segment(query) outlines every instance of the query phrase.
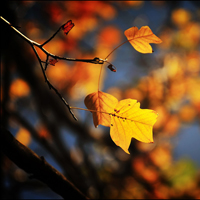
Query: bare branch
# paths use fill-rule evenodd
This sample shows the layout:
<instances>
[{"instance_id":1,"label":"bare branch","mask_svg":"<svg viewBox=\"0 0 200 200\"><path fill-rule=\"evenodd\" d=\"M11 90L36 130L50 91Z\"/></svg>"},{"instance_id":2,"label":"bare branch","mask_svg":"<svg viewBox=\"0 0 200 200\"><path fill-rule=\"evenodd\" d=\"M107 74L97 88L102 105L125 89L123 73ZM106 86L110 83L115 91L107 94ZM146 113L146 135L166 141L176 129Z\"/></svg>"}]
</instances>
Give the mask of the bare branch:
<instances>
[{"instance_id":1,"label":"bare branch","mask_svg":"<svg viewBox=\"0 0 200 200\"><path fill-rule=\"evenodd\" d=\"M60 59L62 60L71 61L86 62L96 64L103 64L105 60L100 58L95 57L94 59L81 59L71 58L61 57L53 54L49 52L44 48L43 47L46 43L50 41L60 29L60 27L53 36L44 43L42 44L40 44L32 40L23 34L17 29L9 22L1 16L0 17L5 23L6 23L16 32L27 42L32 45L34 45L41 49L45 54L50 56L54 58Z\"/></svg>"}]
</instances>

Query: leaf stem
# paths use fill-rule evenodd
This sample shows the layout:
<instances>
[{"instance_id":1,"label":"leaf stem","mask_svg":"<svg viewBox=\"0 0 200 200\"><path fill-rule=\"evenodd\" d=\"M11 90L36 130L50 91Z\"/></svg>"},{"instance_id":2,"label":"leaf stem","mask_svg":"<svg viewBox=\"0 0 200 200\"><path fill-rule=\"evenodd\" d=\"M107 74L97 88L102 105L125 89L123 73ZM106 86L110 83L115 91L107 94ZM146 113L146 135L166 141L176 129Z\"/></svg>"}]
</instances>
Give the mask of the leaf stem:
<instances>
[{"instance_id":1,"label":"leaf stem","mask_svg":"<svg viewBox=\"0 0 200 200\"><path fill-rule=\"evenodd\" d=\"M122 43L115 48L108 54L104 60L104 62L106 62L110 64L111 63L107 61L107 58L117 49L121 46L129 41L130 40L126 40L126 41ZM102 63L100 70L99 78L98 83L98 92L99 90L100 81L102 69L103 64ZM117 68L113 65L115 68L115 69Z\"/></svg>"},{"instance_id":2,"label":"leaf stem","mask_svg":"<svg viewBox=\"0 0 200 200\"><path fill-rule=\"evenodd\" d=\"M92 112L98 112L110 115L111 114L113 113L103 112L104 111L93 110L87 109L76 107L70 107L70 109L75 109L87 111Z\"/></svg>"},{"instance_id":3,"label":"leaf stem","mask_svg":"<svg viewBox=\"0 0 200 200\"><path fill-rule=\"evenodd\" d=\"M105 59L105 60L117 49L121 46L129 41L130 40L126 40L126 41L122 43L115 48L109 53Z\"/></svg>"},{"instance_id":4,"label":"leaf stem","mask_svg":"<svg viewBox=\"0 0 200 200\"><path fill-rule=\"evenodd\" d=\"M103 64L101 64L100 69L99 77L98 82L98 90L99 92L100 82L101 75Z\"/></svg>"}]
</instances>

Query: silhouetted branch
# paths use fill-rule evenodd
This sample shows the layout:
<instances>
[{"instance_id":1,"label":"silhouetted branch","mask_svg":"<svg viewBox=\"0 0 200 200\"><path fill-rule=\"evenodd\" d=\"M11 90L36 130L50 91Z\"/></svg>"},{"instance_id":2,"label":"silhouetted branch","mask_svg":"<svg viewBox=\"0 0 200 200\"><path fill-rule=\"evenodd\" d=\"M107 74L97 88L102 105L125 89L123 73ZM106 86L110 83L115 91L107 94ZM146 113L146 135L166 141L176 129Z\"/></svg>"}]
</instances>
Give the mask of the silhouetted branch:
<instances>
[{"instance_id":1,"label":"silhouetted branch","mask_svg":"<svg viewBox=\"0 0 200 200\"><path fill-rule=\"evenodd\" d=\"M30 149L22 144L14 138L10 132L1 127L1 148L3 153L18 166L28 173L32 175L31 177L39 180L46 184L49 187L55 192L61 196L65 199L87 199L87 197L82 194L68 179L48 163L45 161L44 157L40 157L36 154Z\"/></svg>"},{"instance_id":2,"label":"silhouetted branch","mask_svg":"<svg viewBox=\"0 0 200 200\"><path fill-rule=\"evenodd\" d=\"M69 61L74 61L91 63L96 64L103 64L105 60L96 57L93 59L79 59L62 57L55 55L47 51L43 46L47 43L59 32L60 28L58 29L52 37L42 44L40 44L32 40L23 34L18 30L9 22L1 16L0 17L0 18L14 30L20 36L27 42L30 44L33 49L34 53L35 53L40 64L41 69L43 73L44 79L45 77L45 81L48 85L50 90L52 88L58 96L67 107L70 113L73 117L76 121L77 120L68 103L67 102L53 85L49 81L45 72L46 69L48 64L48 60L49 56L54 57L52 58L57 59ZM40 58L34 46L36 46L40 49L46 54L47 58L45 64L45 69L42 64L43 62Z\"/></svg>"}]
</instances>

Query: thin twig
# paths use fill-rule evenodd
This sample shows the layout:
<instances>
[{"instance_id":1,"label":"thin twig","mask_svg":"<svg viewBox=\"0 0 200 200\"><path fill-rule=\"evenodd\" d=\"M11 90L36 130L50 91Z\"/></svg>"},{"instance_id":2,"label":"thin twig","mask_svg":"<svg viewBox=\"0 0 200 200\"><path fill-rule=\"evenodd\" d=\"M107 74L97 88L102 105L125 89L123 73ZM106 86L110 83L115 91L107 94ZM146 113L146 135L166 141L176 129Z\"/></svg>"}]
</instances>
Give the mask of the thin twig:
<instances>
[{"instance_id":1,"label":"thin twig","mask_svg":"<svg viewBox=\"0 0 200 200\"><path fill-rule=\"evenodd\" d=\"M48 63L49 55L47 55L45 65L45 71L47 69Z\"/></svg>"},{"instance_id":2,"label":"thin twig","mask_svg":"<svg viewBox=\"0 0 200 200\"><path fill-rule=\"evenodd\" d=\"M45 72L40 58L38 54L36 49L35 49L34 45L31 45L31 47L32 47L35 54L39 62L41 69L43 73L44 79L45 77L45 82L49 83L47 82L49 82ZM50 85L48 85L50 89L51 89Z\"/></svg>"},{"instance_id":3,"label":"thin twig","mask_svg":"<svg viewBox=\"0 0 200 200\"><path fill-rule=\"evenodd\" d=\"M41 43L41 47L42 47L46 44L52 39L56 36L56 34L60 31L61 27L49 38L49 39L42 44Z\"/></svg>"},{"instance_id":4,"label":"thin twig","mask_svg":"<svg viewBox=\"0 0 200 200\"><path fill-rule=\"evenodd\" d=\"M47 77L44 69L40 58L34 46L32 45L31 45L37 57L40 64L41 69L43 73L45 80L46 84L47 83L49 87L49 89L53 89L58 96L63 102L67 107L69 111L75 120L78 121L78 120L74 114L71 110L69 104L67 102L58 91L49 81ZM48 55L47 56L48 58Z\"/></svg>"}]
</instances>

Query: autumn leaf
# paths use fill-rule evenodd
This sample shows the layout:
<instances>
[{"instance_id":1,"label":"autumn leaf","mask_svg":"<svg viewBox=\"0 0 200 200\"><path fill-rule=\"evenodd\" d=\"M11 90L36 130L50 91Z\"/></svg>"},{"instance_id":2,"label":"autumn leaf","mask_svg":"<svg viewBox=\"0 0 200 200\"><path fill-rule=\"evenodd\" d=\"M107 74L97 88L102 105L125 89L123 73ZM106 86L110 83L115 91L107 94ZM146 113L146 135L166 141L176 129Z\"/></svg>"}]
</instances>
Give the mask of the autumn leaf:
<instances>
[{"instance_id":1,"label":"autumn leaf","mask_svg":"<svg viewBox=\"0 0 200 200\"><path fill-rule=\"evenodd\" d=\"M96 128L100 124L106 126L110 126L110 134L112 139L116 145L121 147L125 152L129 154L128 147L129 149L132 137L142 142L149 143L153 142L153 136L152 129L157 119L157 115L155 111L148 109L140 109L140 103L133 99L127 99L119 101L116 98L109 94L99 91L88 95L85 99L85 104L88 109L93 113L93 121Z\"/></svg>"},{"instance_id":2,"label":"autumn leaf","mask_svg":"<svg viewBox=\"0 0 200 200\"><path fill-rule=\"evenodd\" d=\"M65 35L67 35L72 28L74 27L74 23L72 23L72 20L67 21L64 25L61 26L62 31L63 30Z\"/></svg>"},{"instance_id":3,"label":"autumn leaf","mask_svg":"<svg viewBox=\"0 0 200 200\"><path fill-rule=\"evenodd\" d=\"M128 148L129 148L131 142L131 138L134 138L140 141L145 143L149 143L153 142L153 136L152 129L157 119L157 114L155 111L148 109L140 109L140 103L136 101L138 100L128 99L124 99L126 100L121 100L114 109L114 112L111 116L111 123L110 134L112 139L116 145L121 147L125 152L129 154Z\"/></svg>"},{"instance_id":4,"label":"autumn leaf","mask_svg":"<svg viewBox=\"0 0 200 200\"><path fill-rule=\"evenodd\" d=\"M111 116L107 113L111 113L114 111L114 107L117 105L118 101L116 98L109 94L99 91L98 91L91 94L87 95L84 101L85 104L88 109L94 111L98 111L96 112L92 112L94 125L96 128L100 124L104 126L110 126Z\"/></svg>"},{"instance_id":5,"label":"autumn leaf","mask_svg":"<svg viewBox=\"0 0 200 200\"><path fill-rule=\"evenodd\" d=\"M58 62L57 59L50 59L49 62L49 64L55 66L56 63Z\"/></svg>"},{"instance_id":6,"label":"autumn leaf","mask_svg":"<svg viewBox=\"0 0 200 200\"><path fill-rule=\"evenodd\" d=\"M134 27L127 29L124 33L127 38L131 44L138 52L143 53L152 53L153 51L151 45L148 43L155 43L157 44L162 42L162 40L155 35L148 26L141 27L139 31L137 27Z\"/></svg>"}]
</instances>

